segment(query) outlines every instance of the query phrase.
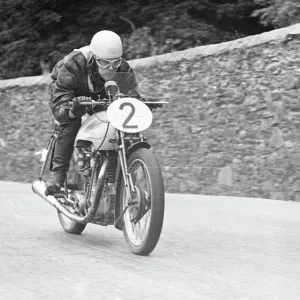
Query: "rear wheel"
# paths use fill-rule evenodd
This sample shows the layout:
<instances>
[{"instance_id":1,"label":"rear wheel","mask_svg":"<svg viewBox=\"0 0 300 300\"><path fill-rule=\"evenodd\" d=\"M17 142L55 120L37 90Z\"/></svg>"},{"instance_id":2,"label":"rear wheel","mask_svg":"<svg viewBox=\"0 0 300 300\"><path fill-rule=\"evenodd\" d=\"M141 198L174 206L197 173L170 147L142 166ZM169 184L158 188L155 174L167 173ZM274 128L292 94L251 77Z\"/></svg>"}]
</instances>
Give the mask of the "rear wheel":
<instances>
[{"instance_id":1,"label":"rear wheel","mask_svg":"<svg viewBox=\"0 0 300 300\"><path fill-rule=\"evenodd\" d=\"M66 195L68 196L69 192L69 187L78 187L75 189L81 189L83 188L80 176L76 171L76 167L75 169L76 163L74 155L74 153L70 161L70 165L66 178L65 184L64 186ZM66 232L72 234L81 234L84 230L87 224L83 224L79 223L73 221L67 217L62 213L59 211L57 211L59 220L61 224L61 225ZM66 210L67 208L71 213L75 213L74 209L69 206L66 206Z\"/></svg>"},{"instance_id":2,"label":"rear wheel","mask_svg":"<svg viewBox=\"0 0 300 300\"><path fill-rule=\"evenodd\" d=\"M131 154L128 160L128 171L131 175L134 187L135 187L135 192L132 198L135 200L135 204L131 204L124 215L123 220L123 231L125 239L130 249L134 254L141 255L147 255L154 250L158 242L161 232L163 223L165 202L164 193L164 185L161 170L158 162L150 150L142 148L135 151ZM120 185L120 195L121 213L127 205L128 196L124 187L124 181L122 177Z\"/></svg>"}]
</instances>

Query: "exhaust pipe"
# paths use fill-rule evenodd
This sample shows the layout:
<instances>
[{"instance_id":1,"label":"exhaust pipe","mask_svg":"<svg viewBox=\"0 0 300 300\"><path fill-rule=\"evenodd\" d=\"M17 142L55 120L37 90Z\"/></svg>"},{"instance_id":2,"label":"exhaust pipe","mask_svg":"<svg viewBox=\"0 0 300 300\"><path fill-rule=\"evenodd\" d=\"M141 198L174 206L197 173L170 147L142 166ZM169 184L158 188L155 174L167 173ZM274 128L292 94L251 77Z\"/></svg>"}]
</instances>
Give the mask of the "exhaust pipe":
<instances>
[{"instance_id":1,"label":"exhaust pipe","mask_svg":"<svg viewBox=\"0 0 300 300\"><path fill-rule=\"evenodd\" d=\"M103 189L106 172L109 165L109 159L105 158L99 173L96 185L97 189L93 201L92 199L93 203L86 216L81 217L70 212L53 196L45 196L46 188L46 182L43 180L37 180L32 183L32 189L34 193L38 195L46 201L53 206L67 217L73 221L78 223L85 224L89 223L93 218L98 208L100 202L101 194Z\"/></svg>"}]
</instances>

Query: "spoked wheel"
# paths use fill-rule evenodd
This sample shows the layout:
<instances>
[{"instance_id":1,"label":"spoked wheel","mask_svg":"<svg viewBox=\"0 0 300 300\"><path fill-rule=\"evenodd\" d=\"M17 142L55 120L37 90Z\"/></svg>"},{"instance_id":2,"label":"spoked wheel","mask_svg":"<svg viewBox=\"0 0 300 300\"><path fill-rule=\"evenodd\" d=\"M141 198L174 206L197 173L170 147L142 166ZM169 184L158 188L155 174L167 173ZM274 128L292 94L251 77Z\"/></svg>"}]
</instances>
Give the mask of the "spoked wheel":
<instances>
[{"instance_id":1,"label":"spoked wheel","mask_svg":"<svg viewBox=\"0 0 300 300\"><path fill-rule=\"evenodd\" d=\"M161 170L158 162L150 150L142 148L137 150L131 154L128 160L128 171L131 175L135 191L132 199L135 203L128 206L126 213L124 214L123 231L125 239L130 249L134 254L141 255L147 255L154 250L158 242L161 232L163 223L165 202L164 195L164 185ZM128 205L128 196L124 187L124 182L122 177L120 188L122 211Z\"/></svg>"},{"instance_id":2,"label":"spoked wheel","mask_svg":"<svg viewBox=\"0 0 300 300\"><path fill-rule=\"evenodd\" d=\"M59 211L57 211L59 220L63 228L67 233L74 234L81 234L87 225L85 224L78 223L73 221L67 217L62 213ZM75 183L79 184L80 188L81 188L82 183L81 182L80 176L76 171L75 166L75 162L74 153L70 161L70 165L66 178L67 179L65 183L65 192L67 197L68 197L69 191L68 186L72 186ZM72 207L68 206L66 206L66 210L67 209L72 213L76 212L75 211Z\"/></svg>"}]
</instances>

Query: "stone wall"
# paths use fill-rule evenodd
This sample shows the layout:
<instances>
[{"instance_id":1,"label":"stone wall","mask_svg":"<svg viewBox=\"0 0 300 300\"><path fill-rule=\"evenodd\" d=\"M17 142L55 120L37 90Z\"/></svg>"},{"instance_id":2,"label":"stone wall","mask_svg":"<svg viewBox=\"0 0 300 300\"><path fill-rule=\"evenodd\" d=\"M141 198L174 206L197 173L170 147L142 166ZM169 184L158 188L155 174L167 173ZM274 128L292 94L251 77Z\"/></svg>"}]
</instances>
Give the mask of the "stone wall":
<instances>
[{"instance_id":1,"label":"stone wall","mask_svg":"<svg viewBox=\"0 0 300 300\"><path fill-rule=\"evenodd\" d=\"M171 102L154 113L153 127L145 132L153 146L153 150L162 165L167 192L256 197L300 201L300 183L298 174L300 169L300 102L299 97L300 79L300 24L282 29L225 43L201 47L154 57L131 61L140 83L140 91L145 94L155 94ZM1 166L0 179L32 182L37 176L40 166L38 159L33 156L34 152L44 147L51 130L51 116L48 104L48 76L35 77L0 81L0 109L1 119L0 144Z\"/></svg>"}]
</instances>

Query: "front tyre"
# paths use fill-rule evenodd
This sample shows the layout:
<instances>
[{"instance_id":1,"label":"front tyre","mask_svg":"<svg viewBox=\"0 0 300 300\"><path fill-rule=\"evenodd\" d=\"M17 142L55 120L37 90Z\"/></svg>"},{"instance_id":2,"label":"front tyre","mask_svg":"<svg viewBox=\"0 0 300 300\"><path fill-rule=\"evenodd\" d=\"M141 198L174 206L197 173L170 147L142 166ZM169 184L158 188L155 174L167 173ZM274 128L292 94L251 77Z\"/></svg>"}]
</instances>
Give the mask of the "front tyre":
<instances>
[{"instance_id":1,"label":"front tyre","mask_svg":"<svg viewBox=\"0 0 300 300\"><path fill-rule=\"evenodd\" d=\"M132 253L139 255L147 255L154 250L158 242L161 232L163 223L165 202L163 177L160 166L155 157L150 150L142 148L133 152L129 157L127 163L128 167L128 171L131 175L135 191L133 199L135 199L137 203L129 206L124 216L122 229L124 234L125 239ZM123 211L127 204L128 199L126 191L124 187L124 181L122 176L120 187L120 195L121 211Z\"/></svg>"}]
</instances>

